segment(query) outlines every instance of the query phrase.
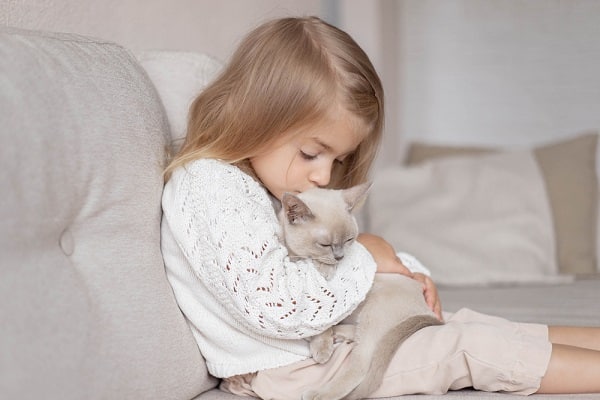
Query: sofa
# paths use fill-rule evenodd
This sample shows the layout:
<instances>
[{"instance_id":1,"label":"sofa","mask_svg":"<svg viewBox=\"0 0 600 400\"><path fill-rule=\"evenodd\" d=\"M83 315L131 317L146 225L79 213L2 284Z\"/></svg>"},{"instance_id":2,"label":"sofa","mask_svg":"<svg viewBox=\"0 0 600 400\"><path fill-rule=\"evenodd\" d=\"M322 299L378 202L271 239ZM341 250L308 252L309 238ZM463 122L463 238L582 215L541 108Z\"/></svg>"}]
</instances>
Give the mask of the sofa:
<instances>
[{"instance_id":1,"label":"sofa","mask_svg":"<svg viewBox=\"0 0 600 400\"><path fill-rule=\"evenodd\" d=\"M219 68L206 56L138 54L109 41L72 34L32 31L0 26L0 158L2 165L0 207L0 399L237 399L218 390L218 380L208 374L203 359L166 280L160 247L162 172L167 154L184 130L189 93L197 92ZM590 277L559 280L552 283L527 282L516 285L449 285L439 288L443 303L449 312L465 306L520 320L550 323L600 325L600 280ZM186 98L173 98L168 89L178 87L168 79L187 77L176 70L176 60L185 60L199 70L179 87L189 92ZM466 389L446 395L453 398L507 397L497 393L482 393ZM598 396L582 394L564 397L593 399ZM428 399L434 396L404 396L408 398ZM534 396L555 399L562 396Z\"/></svg>"}]
</instances>

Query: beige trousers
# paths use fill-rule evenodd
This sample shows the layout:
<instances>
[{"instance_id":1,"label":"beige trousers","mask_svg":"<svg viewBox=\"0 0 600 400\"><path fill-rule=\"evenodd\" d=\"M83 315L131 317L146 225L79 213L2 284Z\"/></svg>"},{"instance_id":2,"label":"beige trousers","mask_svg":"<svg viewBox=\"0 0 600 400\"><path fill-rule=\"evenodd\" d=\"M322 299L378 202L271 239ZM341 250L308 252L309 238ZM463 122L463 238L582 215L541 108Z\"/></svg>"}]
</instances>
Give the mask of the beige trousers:
<instances>
[{"instance_id":1,"label":"beige trousers","mask_svg":"<svg viewBox=\"0 0 600 400\"><path fill-rule=\"evenodd\" d=\"M445 313L445 325L426 327L409 337L398 349L390 364L379 389L370 396L374 398L398 396L405 394L442 394L450 390L472 387L479 390L509 392L523 395L534 393L538 388L549 363L552 346L548 339L548 330L546 325L511 322L505 319L486 315L467 309L462 309L454 314ZM336 345L333 356L326 364L318 364L309 359L286 366L225 379L221 385L222 389L236 394L253 396L268 400L299 399L305 390L321 386L345 368L353 344L341 343Z\"/></svg>"}]
</instances>

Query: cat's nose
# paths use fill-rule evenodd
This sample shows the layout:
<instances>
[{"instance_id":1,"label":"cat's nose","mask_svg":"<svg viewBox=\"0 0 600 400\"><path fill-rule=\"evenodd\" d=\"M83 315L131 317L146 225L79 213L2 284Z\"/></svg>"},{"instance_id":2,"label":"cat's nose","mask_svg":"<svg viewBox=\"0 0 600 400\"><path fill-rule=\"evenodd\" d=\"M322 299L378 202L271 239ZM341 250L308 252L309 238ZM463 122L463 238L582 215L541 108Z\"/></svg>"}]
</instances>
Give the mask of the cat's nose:
<instances>
[{"instance_id":1,"label":"cat's nose","mask_svg":"<svg viewBox=\"0 0 600 400\"><path fill-rule=\"evenodd\" d=\"M345 253L343 247L336 244L332 244L331 249L333 256L336 261L341 261L339 260L343 259Z\"/></svg>"}]
</instances>

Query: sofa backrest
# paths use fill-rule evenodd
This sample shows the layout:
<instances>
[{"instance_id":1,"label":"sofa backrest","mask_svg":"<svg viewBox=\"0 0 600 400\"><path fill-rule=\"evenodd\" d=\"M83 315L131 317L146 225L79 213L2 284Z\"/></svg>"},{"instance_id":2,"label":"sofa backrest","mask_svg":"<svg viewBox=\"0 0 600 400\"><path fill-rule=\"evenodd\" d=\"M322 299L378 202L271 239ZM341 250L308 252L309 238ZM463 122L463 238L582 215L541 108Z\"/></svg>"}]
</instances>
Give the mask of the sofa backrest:
<instances>
[{"instance_id":1,"label":"sofa backrest","mask_svg":"<svg viewBox=\"0 0 600 400\"><path fill-rule=\"evenodd\" d=\"M74 35L35 32L0 27L0 188L0 398L99 399L154 398L191 398L217 383L207 375L203 359L176 304L165 276L160 249L162 171L169 131L164 109L147 75L127 50L113 43Z\"/></svg>"}]
</instances>

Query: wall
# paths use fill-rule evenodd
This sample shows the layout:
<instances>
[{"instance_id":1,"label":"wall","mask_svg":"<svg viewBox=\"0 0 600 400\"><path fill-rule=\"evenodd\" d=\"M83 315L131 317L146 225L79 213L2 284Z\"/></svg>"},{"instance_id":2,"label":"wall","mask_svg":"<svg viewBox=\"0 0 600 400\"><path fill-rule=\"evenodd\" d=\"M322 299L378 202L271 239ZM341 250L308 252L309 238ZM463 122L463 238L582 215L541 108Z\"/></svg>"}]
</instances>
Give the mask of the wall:
<instances>
[{"instance_id":1,"label":"wall","mask_svg":"<svg viewBox=\"0 0 600 400\"><path fill-rule=\"evenodd\" d=\"M25 28L63 31L95 36L115 41L133 50L152 49L161 49L195 51L205 52L224 61L233 50L238 40L248 31L262 21L274 17L294 15L321 15L323 12L321 0L304 0L300 2L292 0L222 0L218 1L210 0L0 0L0 24L17 26Z\"/></svg>"},{"instance_id":2,"label":"wall","mask_svg":"<svg viewBox=\"0 0 600 400\"><path fill-rule=\"evenodd\" d=\"M386 0L338 0L338 24L350 32L369 53L380 73L386 90L386 135L380 161L384 164L397 163L402 157L408 142L415 140L437 143L494 146L513 148L530 146L600 129L600 18L600 0Z\"/></svg>"},{"instance_id":3,"label":"wall","mask_svg":"<svg viewBox=\"0 0 600 400\"><path fill-rule=\"evenodd\" d=\"M525 146L600 128L600 2L592 0L513 0L509 1L477 0L436 1L432 0L402 0L396 9L397 33L397 78L400 83L395 88L399 106L393 112L397 113L398 133L405 140L416 139L434 142L492 145Z\"/></svg>"},{"instance_id":4,"label":"wall","mask_svg":"<svg viewBox=\"0 0 600 400\"><path fill-rule=\"evenodd\" d=\"M30 28L69 31L112 39L132 49L164 49L204 51L224 61L244 33L265 19L285 15L317 14L347 30L364 48L379 71L385 88L387 109L385 142L381 152L380 163L385 164L398 162L409 140L421 140L432 142L489 145L526 146L600 128L600 75L597 71L600 61L600 0L306 0L301 2L290 0L171 0L0 0L0 23Z\"/></svg>"}]
</instances>

